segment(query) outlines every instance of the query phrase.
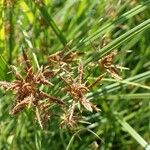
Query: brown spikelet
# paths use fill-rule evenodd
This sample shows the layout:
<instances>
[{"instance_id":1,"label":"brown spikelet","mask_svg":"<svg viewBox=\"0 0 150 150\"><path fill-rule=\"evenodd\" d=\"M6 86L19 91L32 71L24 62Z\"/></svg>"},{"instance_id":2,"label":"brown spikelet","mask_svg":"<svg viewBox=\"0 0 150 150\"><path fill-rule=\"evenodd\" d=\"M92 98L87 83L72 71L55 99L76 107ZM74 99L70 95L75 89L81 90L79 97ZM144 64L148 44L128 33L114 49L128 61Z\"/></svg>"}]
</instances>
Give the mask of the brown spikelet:
<instances>
[{"instance_id":1,"label":"brown spikelet","mask_svg":"<svg viewBox=\"0 0 150 150\"><path fill-rule=\"evenodd\" d=\"M84 98L82 98L81 102L84 107L89 111L93 112L92 104Z\"/></svg>"},{"instance_id":2,"label":"brown spikelet","mask_svg":"<svg viewBox=\"0 0 150 150\"><path fill-rule=\"evenodd\" d=\"M88 85L88 76L85 80L85 68L82 61L76 58L82 53L76 52L72 52L67 45L64 49L49 56L48 58L49 62L49 66L44 66L44 65L34 68L31 60L28 56L25 49L22 52L23 62L20 67L10 66L10 67L15 78L12 82L0 81L0 86L7 90L11 90L15 95L14 107L12 109L10 113L12 115L16 115L21 112L26 108L31 108L35 114L34 113L35 117L39 124L41 128L44 128L45 123L48 121L51 116L59 116L62 120L60 124L62 126L66 125L70 127L74 127L78 120L79 113L82 114L82 108L91 112L96 111L100 111L100 109L90 101L87 97L88 92L96 85L100 83L106 74L109 73L114 79L120 80L121 78L119 75L118 66L113 64L113 59L118 53L115 51L105 56L98 61L99 66L104 70L104 73L98 76L94 81L94 82ZM56 96L57 94L62 96L62 98L56 97L54 95L50 95L47 91L54 92ZM51 82L54 81L59 86L56 86ZM44 1L36 1L40 3ZM58 111L56 111L58 107Z\"/></svg>"},{"instance_id":3,"label":"brown spikelet","mask_svg":"<svg viewBox=\"0 0 150 150\"><path fill-rule=\"evenodd\" d=\"M41 99L47 99L51 102L60 104L61 105L65 105L65 103L59 99L55 97L51 96L46 93L42 91L38 90L38 94Z\"/></svg>"},{"instance_id":4,"label":"brown spikelet","mask_svg":"<svg viewBox=\"0 0 150 150\"><path fill-rule=\"evenodd\" d=\"M93 83L88 86L89 90L90 89L101 81L106 74L105 72L104 74L100 75Z\"/></svg>"},{"instance_id":5,"label":"brown spikelet","mask_svg":"<svg viewBox=\"0 0 150 150\"><path fill-rule=\"evenodd\" d=\"M14 115L21 111L27 106L31 103L33 103L34 99L33 95L30 95L26 97L21 101L17 104L16 104L14 108L12 109L10 114L13 115Z\"/></svg>"},{"instance_id":6,"label":"brown spikelet","mask_svg":"<svg viewBox=\"0 0 150 150\"><path fill-rule=\"evenodd\" d=\"M114 57L118 54L116 53L118 52L114 51L109 54L105 56L101 59L99 60L99 64L101 68L107 72L114 78L117 80L121 80L122 79L119 75L119 73L116 66L113 64L113 61Z\"/></svg>"},{"instance_id":7,"label":"brown spikelet","mask_svg":"<svg viewBox=\"0 0 150 150\"><path fill-rule=\"evenodd\" d=\"M76 123L76 118L78 118L74 116L75 105L75 101L73 100L69 108L68 112L65 111L65 112L61 118L62 120L60 124L61 127L64 127L64 125L68 125L66 126L73 128L74 127Z\"/></svg>"},{"instance_id":8,"label":"brown spikelet","mask_svg":"<svg viewBox=\"0 0 150 150\"><path fill-rule=\"evenodd\" d=\"M84 82L83 84L83 66L81 62L80 61L78 68L78 77L76 79L78 80L73 79L71 75L69 75L69 78L65 78L61 76L60 76L61 78L66 84L65 88L63 90L69 93L72 98L78 103L78 102L83 105L86 109L92 112L94 108L94 111L96 107L96 106L94 107L94 105L86 99L85 95L89 90L89 89L85 84ZM95 85L98 81L97 81L93 84ZM103 76L99 79L100 82L100 80ZM91 85L90 87L92 87ZM68 72L67 73L68 75Z\"/></svg>"},{"instance_id":9,"label":"brown spikelet","mask_svg":"<svg viewBox=\"0 0 150 150\"><path fill-rule=\"evenodd\" d=\"M82 55L84 53L80 52L69 52L69 50L70 50L68 45L66 45L63 50L60 51L50 55L48 58L48 60L50 64L50 65L55 66L57 64L61 65L65 65L67 64L68 66L68 63L73 62L76 57L77 59L77 57Z\"/></svg>"},{"instance_id":10,"label":"brown spikelet","mask_svg":"<svg viewBox=\"0 0 150 150\"><path fill-rule=\"evenodd\" d=\"M45 66L45 69L42 65L37 71L38 72L33 71L32 66L32 64L27 55L24 50L23 53L23 59L25 62L25 67L23 71L21 69L20 72L19 72L17 67L13 66L9 67L12 69L12 72L15 76L16 78L17 79L12 82L0 81L0 86L6 88L4 89L14 91L16 98L15 103L14 101L14 106L11 111L10 113L11 115L15 115L22 111L24 108L29 107L30 107L35 110L37 119L41 127L42 127L42 122L44 122L47 120L49 111L47 111L47 106L53 105L65 105L65 103L59 99L46 93L38 88L39 86L44 85L48 85L53 86L53 85L49 80L49 79L52 75L52 71L51 73ZM46 102L47 104L44 103Z\"/></svg>"}]
</instances>

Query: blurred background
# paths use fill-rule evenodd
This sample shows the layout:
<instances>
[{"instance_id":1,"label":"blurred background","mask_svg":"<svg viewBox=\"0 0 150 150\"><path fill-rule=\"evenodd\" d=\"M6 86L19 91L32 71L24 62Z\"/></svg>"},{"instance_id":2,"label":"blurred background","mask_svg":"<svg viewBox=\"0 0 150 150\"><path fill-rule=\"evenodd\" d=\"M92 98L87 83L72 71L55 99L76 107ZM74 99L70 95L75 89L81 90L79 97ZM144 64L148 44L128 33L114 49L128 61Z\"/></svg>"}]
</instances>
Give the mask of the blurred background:
<instances>
[{"instance_id":1,"label":"blurred background","mask_svg":"<svg viewBox=\"0 0 150 150\"><path fill-rule=\"evenodd\" d=\"M10 82L14 80L14 76L10 73L9 65L14 65L19 68L22 64L22 49L26 49L35 69L37 59L40 66L48 64L47 56L63 49L66 44L69 43L69 51L73 51L85 53L81 57L85 67L85 75L84 80L90 83L103 72L95 64L96 60L100 59L105 55L115 50L118 51L113 63L123 67L118 71L123 80L119 81L113 79L109 74L104 78L100 84L96 86L86 95L88 99L99 107L101 111L92 113L85 110L82 115L82 121L79 122L74 129L64 128L60 128L60 119L51 117L42 130L38 123L34 118L31 110L25 110L14 116L10 115L9 113L14 104L15 98L13 93L0 88L0 150L62 150L60 149L74 150L142 150L147 148L150 141L150 18L150 0L49 0L35 0L31 1L27 0L1 0L0 5L0 60L0 80ZM57 87L54 89L45 88L46 92L60 98L66 96L60 92L58 80L54 78L51 82Z\"/></svg>"}]
</instances>

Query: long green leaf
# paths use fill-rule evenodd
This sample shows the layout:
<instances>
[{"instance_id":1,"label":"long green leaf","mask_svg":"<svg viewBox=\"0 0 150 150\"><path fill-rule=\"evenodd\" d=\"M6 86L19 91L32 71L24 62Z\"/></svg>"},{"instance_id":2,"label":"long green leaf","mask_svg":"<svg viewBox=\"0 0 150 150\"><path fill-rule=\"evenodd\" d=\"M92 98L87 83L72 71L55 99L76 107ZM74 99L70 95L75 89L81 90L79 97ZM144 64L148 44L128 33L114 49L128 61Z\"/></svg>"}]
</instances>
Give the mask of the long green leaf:
<instances>
[{"instance_id":1,"label":"long green leaf","mask_svg":"<svg viewBox=\"0 0 150 150\"><path fill-rule=\"evenodd\" d=\"M43 5L42 6L38 5L37 4L37 8L41 11L40 12L48 24L52 29L55 33L60 41L65 47L67 43L67 41L65 37L56 24L50 15L47 11L46 7Z\"/></svg>"},{"instance_id":2,"label":"long green leaf","mask_svg":"<svg viewBox=\"0 0 150 150\"><path fill-rule=\"evenodd\" d=\"M91 61L100 59L100 58L108 53L113 50L120 46L122 44L130 39L139 33L145 30L150 27L150 19L149 19L145 21L132 29L122 35L116 39L111 42L107 45L101 49L100 50L98 53L94 54L93 57L90 57L91 56L93 56L90 53L89 60L88 58L87 63L91 62Z\"/></svg>"},{"instance_id":3,"label":"long green leaf","mask_svg":"<svg viewBox=\"0 0 150 150\"><path fill-rule=\"evenodd\" d=\"M118 117L118 121L123 127L136 141L144 148L147 148L145 147L149 144L134 130L126 121L119 118Z\"/></svg>"},{"instance_id":4,"label":"long green leaf","mask_svg":"<svg viewBox=\"0 0 150 150\"><path fill-rule=\"evenodd\" d=\"M110 95L110 93L107 97L107 99L111 100L118 99L134 99L134 100L138 99L139 101L139 99L150 100L150 93L135 93L133 94L124 94ZM106 98L104 97L102 96L102 98Z\"/></svg>"},{"instance_id":5,"label":"long green leaf","mask_svg":"<svg viewBox=\"0 0 150 150\"><path fill-rule=\"evenodd\" d=\"M92 99L96 96L100 96L104 94L103 93L107 92L108 93L112 92L121 88L121 87L125 87L128 85L126 84L121 85L120 83L115 83L110 85L109 85L102 89L100 89L93 93L92 92L87 94L87 97L91 99ZM146 79L150 78L150 71L148 71L137 75L133 77L131 77L127 79L126 80L126 81L133 82L139 82Z\"/></svg>"}]
</instances>

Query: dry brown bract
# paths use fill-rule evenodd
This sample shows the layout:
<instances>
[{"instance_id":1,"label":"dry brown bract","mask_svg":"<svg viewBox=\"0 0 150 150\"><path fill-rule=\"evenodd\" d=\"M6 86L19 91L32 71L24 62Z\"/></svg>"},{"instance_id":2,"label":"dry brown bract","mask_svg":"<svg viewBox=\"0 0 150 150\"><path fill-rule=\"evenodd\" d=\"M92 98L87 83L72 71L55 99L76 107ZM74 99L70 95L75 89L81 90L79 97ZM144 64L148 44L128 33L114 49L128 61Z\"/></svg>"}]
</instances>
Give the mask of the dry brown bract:
<instances>
[{"instance_id":1,"label":"dry brown bract","mask_svg":"<svg viewBox=\"0 0 150 150\"><path fill-rule=\"evenodd\" d=\"M65 108L64 111L64 113L61 118L62 120L60 124L61 127L64 127L66 125L69 127L73 128L76 124L77 118L78 117L74 115L75 107L75 101L73 100L71 105L70 106L68 111L67 112Z\"/></svg>"},{"instance_id":2,"label":"dry brown bract","mask_svg":"<svg viewBox=\"0 0 150 150\"><path fill-rule=\"evenodd\" d=\"M120 80L121 78L118 73L117 66L113 65L113 59L117 52L113 52L99 60L99 64L101 68L105 70L106 72L98 77L93 83L87 86L86 82L84 82L83 76L84 74L83 69L84 71L83 65L80 60L80 62L77 69L69 63L75 60L73 59L80 53L72 52L65 54L66 49L61 51L49 56L49 61L51 65L45 67L41 66L37 71L33 70L32 64L29 59L25 52L23 50L23 59L24 61L23 70L19 71L17 70L18 68L14 66L11 66L12 71L15 76L16 80L12 82L0 81L0 86L4 88L15 92L16 99L13 107L10 114L14 115L22 111L24 108L29 107L35 111L36 117L42 129L44 124L48 120L51 115L55 115L60 116L59 113L54 113L54 109L52 110L52 106L60 106L60 112L64 111L64 115L61 115L62 122L59 124L63 127L66 123L68 127L73 127L76 123L78 117L77 116L75 111L77 110L76 107L81 105L89 111L93 112L93 110L97 111L101 110L94 105L86 99L86 95L91 89L91 88L101 81L107 72L111 74L111 76L115 78ZM51 96L43 91L40 90L40 86L43 85L54 86L49 80L57 74L65 84L65 88L61 87L62 91L66 91L70 95L71 99L71 103L66 101L65 103L59 99L55 97ZM55 65L59 67L56 72L50 69L51 67L55 69ZM75 70L78 69L76 78L73 78L72 73L76 75Z\"/></svg>"},{"instance_id":3,"label":"dry brown bract","mask_svg":"<svg viewBox=\"0 0 150 150\"><path fill-rule=\"evenodd\" d=\"M66 65L68 66L69 65L68 63L72 62L76 57L81 55L84 53L76 52L67 52L70 50L68 46L67 46L61 51L59 51L55 53L50 55L48 58L48 59L50 66L54 67L55 65L59 65L60 67L59 69Z\"/></svg>"},{"instance_id":4,"label":"dry brown bract","mask_svg":"<svg viewBox=\"0 0 150 150\"><path fill-rule=\"evenodd\" d=\"M86 93L90 91L90 89L94 86L99 82L100 82L105 75L105 73L99 76L93 83L88 86L86 86L86 83L83 83L83 67L82 63L79 63L78 70L78 75L74 80L71 73L72 72L69 72L63 68L63 71L65 71L65 78L64 76L60 76L60 77L66 84L66 86L61 90L68 92L72 99L72 101L70 105L69 104L69 108L66 112L66 108L64 108L64 115L60 118L62 119L61 126L65 126L63 125L67 124L67 126L72 128L76 123L78 119L78 118L75 114L75 106L79 104L83 105L86 109L92 112L93 110L98 111L100 111L100 109L95 106L97 105L94 105L90 102L87 99L85 95Z\"/></svg>"},{"instance_id":5,"label":"dry brown bract","mask_svg":"<svg viewBox=\"0 0 150 150\"><path fill-rule=\"evenodd\" d=\"M50 72L47 68L41 67L35 74L32 68L32 66L25 52L23 50L23 58L25 62L25 66L24 68L25 72L24 73L26 74L24 78L19 72L15 66L11 66L13 72L15 76L16 80L10 83L9 82L1 81L0 82L0 86L6 88L7 90L11 90L15 92L16 96L16 100L15 105L12 110L10 114L14 115L23 110L27 106L35 108L36 112L37 115L37 112L39 116L37 116L38 121L41 122L40 118L38 117L42 117L39 115L42 114L43 118L47 116L47 112L45 112L44 113L45 107L45 105L47 105L47 103L50 104L55 104L64 105L64 102L52 96L51 96L44 92L39 90L38 87L41 85L48 85L52 86L53 84L47 80L53 75L51 71ZM45 103L45 99L46 100L48 100L48 102L46 101L46 104Z\"/></svg>"},{"instance_id":6,"label":"dry brown bract","mask_svg":"<svg viewBox=\"0 0 150 150\"><path fill-rule=\"evenodd\" d=\"M117 51L114 51L109 54L105 56L101 59L99 61L100 68L101 68L107 72L114 78L117 80L121 80L122 79L119 75L119 73L117 69L117 66L113 64L113 60L116 55L117 55Z\"/></svg>"},{"instance_id":7,"label":"dry brown bract","mask_svg":"<svg viewBox=\"0 0 150 150\"><path fill-rule=\"evenodd\" d=\"M86 83L83 83L83 65L80 63L78 67L78 77L75 79L72 78L70 74L69 77L64 78L64 77L61 76L61 78L67 85L63 90L68 92L73 99L74 100L78 102L83 105L86 109L92 112L94 110L98 111L99 109L94 105L86 99L85 95L88 91L89 93L89 89L86 85ZM91 88L92 86L93 85L88 86ZM69 74L69 72L66 73ZM95 85L95 82L94 83Z\"/></svg>"}]
</instances>

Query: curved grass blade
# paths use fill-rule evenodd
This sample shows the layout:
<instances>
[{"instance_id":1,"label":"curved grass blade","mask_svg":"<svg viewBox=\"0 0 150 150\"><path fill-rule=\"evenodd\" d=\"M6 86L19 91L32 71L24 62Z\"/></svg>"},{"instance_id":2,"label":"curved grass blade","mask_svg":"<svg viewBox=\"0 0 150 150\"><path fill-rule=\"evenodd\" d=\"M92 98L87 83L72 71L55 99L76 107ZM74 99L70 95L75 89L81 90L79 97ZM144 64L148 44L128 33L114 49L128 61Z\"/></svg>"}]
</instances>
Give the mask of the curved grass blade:
<instances>
[{"instance_id":1,"label":"curved grass blade","mask_svg":"<svg viewBox=\"0 0 150 150\"><path fill-rule=\"evenodd\" d=\"M107 54L118 47L122 44L130 39L139 33L145 30L150 27L150 19L147 20L135 27L130 30L114 40L107 45L101 49L100 50L100 51L94 54L95 55L91 57L91 53L90 56L87 58L89 58L86 63L88 63L94 60L95 60L95 61L100 59L103 56Z\"/></svg>"},{"instance_id":2,"label":"curved grass blade","mask_svg":"<svg viewBox=\"0 0 150 150\"><path fill-rule=\"evenodd\" d=\"M90 99L94 99L95 97L103 95L104 93L108 93L112 92L116 90L118 90L122 87L126 87L128 85L126 84L115 83L110 85L109 85L102 89L100 89L93 93L92 92L87 94L86 96ZM139 82L144 80L150 78L150 71L148 71L137 75L133 77L131 77L125 80L125 81L132 82Z\"/></svg>"},{"instance_id":3,"label":"curved grass blade","mask_svg":"<svg viewBox=\"0 0 150 150\"><path fill-rule=\"evenodd\" d=\"M122 127L136 140L143 148L147 148L145 147L149 144L134 130L124 119L122 119L119 117L117 117L118 122L122 125Z\"/></svg>"},{"instance_id":4,"label":"curved grass blade","mask_svg":"<svg viewBox=\"0 0 150 150\"><path fill-rule=\"evenodd\" d=\"M132 85L133 86L142 88L150 90L150 86L144 85L138 83L132 82L125 80L118 80L117 82L121 83L122 84ZM105 81L112 81L116 82L116 80L112 79L102 79Z\"/></svg>"},{"instance_id":5,"label":"curved grass blade","mask_svg":"<svg viewBox=\"0 0 150 150\"><path fill-rule=\"evenodd\" d=\"M120 94L116 95L118 94L114 95L109 95L108 94L107 99L111 100L118 99L134 99L134 100L138 99L139 101L139 99L150 100L150 93L135 93L133 94ZM103 95L102 98L104 98Z\"/></svg>"},{"instance_id":6,"label":"curved grass blade","mask_svg":"<svg viewBox=\"0 0 150 150\"><path fill-rule=\"evenodd\" d=\"M81 129L74 133L69 142L67 146L66 150L69 150L74 139L76 135L77 135L81 132L85 131L89 131L91 133L104 143L104 142L98 135L88 128L85 128Z\"/></svg>"}]
</instances>

